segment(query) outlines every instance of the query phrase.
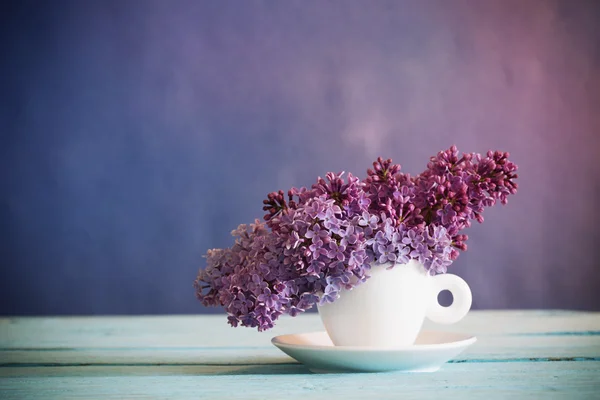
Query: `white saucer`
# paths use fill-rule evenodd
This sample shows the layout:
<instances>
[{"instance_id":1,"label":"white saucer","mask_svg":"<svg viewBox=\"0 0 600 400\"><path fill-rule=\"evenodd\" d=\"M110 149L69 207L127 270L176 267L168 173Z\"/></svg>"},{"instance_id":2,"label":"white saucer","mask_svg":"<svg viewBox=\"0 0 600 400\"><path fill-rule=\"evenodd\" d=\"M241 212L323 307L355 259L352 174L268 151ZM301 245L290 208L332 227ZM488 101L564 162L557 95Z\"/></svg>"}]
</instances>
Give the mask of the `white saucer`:
<instances>
[{"instance_id":1,"label":"white saucer","mask_svg":"<svg viewBox=\"0 0 600 400\"><path fill-rule=\"evenodd\" d=\"M313 372L319 373L332 372L378 372L391 371L414 372L435 372L445 363L476 342L476 337L464 334L444 332L426 331L421 332L414 345L403 347L385 348L334 346L326 332L284 335L274 337L271 342L281 350L298 361L304 364Z\"/></svg>"}]
</instances>

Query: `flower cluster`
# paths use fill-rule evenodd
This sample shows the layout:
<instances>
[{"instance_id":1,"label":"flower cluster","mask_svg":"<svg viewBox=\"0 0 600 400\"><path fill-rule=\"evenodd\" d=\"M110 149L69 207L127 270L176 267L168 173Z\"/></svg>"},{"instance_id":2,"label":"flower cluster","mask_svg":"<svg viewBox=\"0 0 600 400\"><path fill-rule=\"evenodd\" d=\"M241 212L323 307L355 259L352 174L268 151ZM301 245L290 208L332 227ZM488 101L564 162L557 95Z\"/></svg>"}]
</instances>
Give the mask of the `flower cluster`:
<instances>
[{"instance_id":1,"label":"flower cluster","mask_svg":"<svg viewBox=\"0 0 600 400\"><path fill-rule=\"evenodd\" d=\"M443 273L458 256L458 250L466 250L467 236L459 232L470 225L472 219L483 222L482 211L499 200L505 204L508 195L516 192L516 166L507 159L509 153L491 152L484 158L477 154L463 154L460 158L455 146L431 158L426 170L415 177L400 172L400 166L389 160L378 159L362 181L351 174L344 178L344 173L329 173L310 188L291 188L286 196L283 191L270 193L264 202L265 222L256 221L250 225L241 225L231 233L237 238L232 248L208 250L206 268L200 271L195 284L197 296L205 306L225 306L230 324L257 328L262 331L273 327L276 319L282 314L296 315L319 304L336 301L342 289L350 289L366 281L372 264L385 264L389 268L417 259L431 274Z\"/></svg>"}]
</instances>

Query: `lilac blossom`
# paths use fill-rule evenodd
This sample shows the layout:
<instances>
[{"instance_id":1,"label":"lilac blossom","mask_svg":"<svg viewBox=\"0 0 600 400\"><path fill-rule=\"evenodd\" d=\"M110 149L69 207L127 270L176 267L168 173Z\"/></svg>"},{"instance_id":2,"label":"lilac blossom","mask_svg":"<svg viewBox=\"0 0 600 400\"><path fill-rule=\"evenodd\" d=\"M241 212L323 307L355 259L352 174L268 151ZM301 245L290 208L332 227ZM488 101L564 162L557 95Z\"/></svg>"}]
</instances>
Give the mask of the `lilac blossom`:
<instances>
[{"instance_id":1,"label":"lilac blossom","mask_svg":"<svg viewBox=\"0 0 600 400\"><path fill-rule=\"evenodd\" d=\"M391 244L387 245L381 245L381 244L377 246L377 250L376 252L378 255L378 263L392 262L395 263L396 259L397 258L395 253L396 249L394 248L396 247Z\"/></svg>"},{"instance_id":2,"label":"lilac blossom","mask_svg":"<svg viewBox=\"0 0 600 400\"><path fill-rule=\"evenodd\" d=\"M200 270L194 285L197 297L206 306L224 307L229 325L256 328L260 331L271 329L282 314L295 316L319 304L334 302L343 290L349 290L367 281L371 265L389 263L391 269L415 259L431 274L444 273L461 252L467 250L465 230L475 220L482 223L484 209L498 203L506 204L508 196L516 193L517 166L508 160L508 153L490 152L485 156L473 153L459 155L457 148L453 146L431 158L424 172L414 177L400 171L400 165L378 158L363 181L351 174L328 173L310 188L292 188L285 194L281 191L270 193L263 202L264 222L256 220L253 224L242 224L231 232L235 239L231 248L209 250L206 255L206 267Z\"/></svg>"},{"instance_id":3,"label":"lilac blossom","mask_svg":"<svg viewBox=\"0 0 600 400\"><path fill-rule=\"evenodd\" d=\"M339 289L338 289L333 285L328 285L325 289L325 291L321 297L320 302L321 305L334 302L339 296Z\"/></svg>"}]
</instances>

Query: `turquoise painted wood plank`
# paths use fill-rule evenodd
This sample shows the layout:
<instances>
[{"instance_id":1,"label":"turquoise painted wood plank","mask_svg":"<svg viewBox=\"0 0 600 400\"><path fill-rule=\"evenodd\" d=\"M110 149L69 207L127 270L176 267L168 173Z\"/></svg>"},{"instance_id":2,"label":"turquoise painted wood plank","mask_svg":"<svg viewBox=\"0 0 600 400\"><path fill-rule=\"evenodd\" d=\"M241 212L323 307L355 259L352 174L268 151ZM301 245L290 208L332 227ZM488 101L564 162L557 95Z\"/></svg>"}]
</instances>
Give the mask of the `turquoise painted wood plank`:
<instances>
[{"instance_id":1,"label":"turquoise painted wood plank","mask_svg":"<svg viewBox=\"0 0 600 400\"><path fill-rule=\"evenodd\" d=\"M0 366L14 366L22 364L64 365L85 364L220 364L260 364L289 363L294 361L269 343L259 346L244 346L239 341L236 345L225 347L169 347L123 348L117 347L97 348L84 348L0 350ZM458 356L457 361L477 361L481 362L508 361L527 359L600 359L600 336L489 336L483 335L478 337L478 342Z\"/></svg>"},{"instance_id":2,"label":"turquoise painted wood plank","mask_svg":"<svg viewBox=\"0 0 600 400\"><path fill-rule=\"evenodd\" d=\"M47 348L58 347L62 348L123 347L218 347L229 346L233 343L242 343L246 346L266 346L272 336L288 333L294 333L324 330L317 314L307 314L294 318L282 318L275 329L262 333L246 328L232 328L227 325L224 315L197 316L115 317L19 318L0 318L0 348ZM545 335L553 333L559 334L600 332L600 313L593 313L558 311L472 311L465 319L457 324L448 326L434 324L426 322L424 329L434 329L469 333L474 335L535 334Z\"/></svg>"},{"instance_id":3,"label":"turquoise painted wood plank","mask_svg":"<svg viewBox=\"0 0 600 400\"><path fill-rule=\"evenodd\" d=\"M234 366L118 367L54 368L12 368L11 375L0 378L0 397L4 399L59 399L92 398L124 399L137 398L209 399L256 399L271 398L294 399L394 399L420 399L443 398L449 400L471 398L500 399L512 398L519 399L598 399L600 362L550 362L536 363L524 362L520 363L447 364L439 372L428 374L339 374L323 375L311 374L301 365Z\"/></svg>"}]
</instances>

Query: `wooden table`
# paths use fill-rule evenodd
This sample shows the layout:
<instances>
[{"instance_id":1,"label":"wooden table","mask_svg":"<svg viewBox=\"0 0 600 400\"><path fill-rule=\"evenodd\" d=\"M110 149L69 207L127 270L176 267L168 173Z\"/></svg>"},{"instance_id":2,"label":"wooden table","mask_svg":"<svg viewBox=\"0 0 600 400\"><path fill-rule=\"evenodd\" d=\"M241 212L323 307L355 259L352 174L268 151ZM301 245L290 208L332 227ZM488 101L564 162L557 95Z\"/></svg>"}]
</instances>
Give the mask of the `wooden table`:
<instances>
[{"instance_id":1,"label":"wooden table","mask_svg":"<svg viewBox=\"0 0 600 400\"><path fill-rule=\"evenodd\" d=\"M427 324L426 328L464 332L476 335L479 341L436 373L407 374L397 373L360 374L313 374L271 345L270 340L273 335L323 330L317 314L283 318L274 330L262 333L246 328L229 328L223 315L199 316L28 318L0 318L0 399L41 398L45 399L102 398L245 399L371 399L440 398L444 400L459 398L514 398L600 399L600 313L556 311L473 311L461 323L448 327Z\"/></svg>"}]
</instances>

